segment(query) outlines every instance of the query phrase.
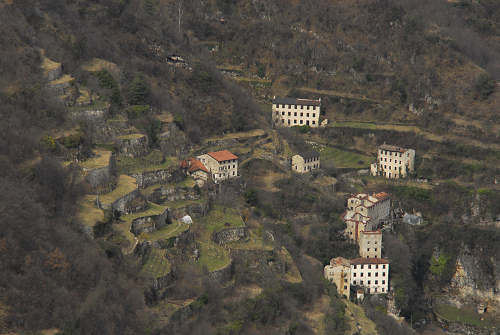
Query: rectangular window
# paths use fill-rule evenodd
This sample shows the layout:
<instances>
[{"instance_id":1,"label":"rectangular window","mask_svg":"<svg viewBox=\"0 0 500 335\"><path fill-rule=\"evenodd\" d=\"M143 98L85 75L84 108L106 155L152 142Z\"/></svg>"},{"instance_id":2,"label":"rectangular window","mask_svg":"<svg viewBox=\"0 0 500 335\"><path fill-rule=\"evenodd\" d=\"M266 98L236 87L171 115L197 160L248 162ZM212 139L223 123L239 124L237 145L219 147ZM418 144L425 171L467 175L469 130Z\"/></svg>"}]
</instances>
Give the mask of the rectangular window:
<instances>
[{"instance_id":1,"label":"rectangular window","mask_svg":"<svg viewBox=\"0 0 500 335\"><path fill-rule=\"evenodd\" d=\"M371 265L368 265L368 269L371 269Z\"/></svg>"},{"instance_id":2,"label":"rectangular window","mask_svg":"<svg viewBox=\"0 0 500 335\"><path fill-rule=\"evenodd\" d=\"M384 292L385 290L385 288L381 288L381 291Z\"/></svg>"},{"instance_id":3,"label":"rectangular window","mask_svg":"<svg viewBox=\"0 0 500 335\"><path fill-rule=\"evenodd\" d=\"M309 110L309 106L307 106L307 110Z\"/></svg>"},{"instance_id":4,"label":"rectangular window","mask_svg":"<svg viewBox=\"0 0 500 335\"><path fill-rule=\"evenodd\" d=\"M378 272L375 272L375 276L378 277Z\"/></svg>"},{"instance_id":5,"label":"rectangular window","mask_svg":"<svg viewBox=\"0 0 500 335\"><path fill-rule=\"evenodd\" d=\"M314 118L315 117L315 113L312 113L312 117Z\"/></svg>"},{"instance_id":6,"label":"rectangular window","mask_svg":"<svg viewBox=\"0 0 500 335\"><path fill-rule=\"evenodd\" d=\"M288 112L288 116L291 116L291 112Z\"/></svg>"},{"instance_id":7,"label":"rectangular window","mask_svg":"<svg viewBox=\"0 0 500 335\"><path fill-rule=\"evenodd\" d=\"M297 116L297 112L294 112L294 116Z\"/></svg>"},{"instance_id":8,"label":"rectangular window","mask_svg":"<svg viewBox=\"0 0 500 335\"><path fill-rule=\"evenodd\" d=\"M362 264L360 268L363 269L364 267Z\"/></svg>"},{"instance_id":9,"label":"rectangular window","mask_svg":"<svg viewBox=\"0 0 500 335\"><path fill-rule=\"evenodd\" d=\"M370 279L368 282L368 285L372 284L371 283Z\"/></svg>"},{"instance_id":10,"label":"rectangular window","mask_svg":"<svg viewBox=\"0 0 500 335\"><path fill-rule=\"evenodd\" d=\"M344 286L344 289L347 289L347 286Z\"/></svg>"},{"instance_id":11,"label":"rectangular window","mask_svg":"<svg viewBox=\"0 0 500 335\"><path fill-rule=\"evenodd\" d=\"M286 115L285 114L285 112L282 112L282 116Z\"/></svg>"},{"instance_id":12,"label":"rectangular window","mask_svg":"<svg viewBox=\"0 0 500 335\"><path fill-rule=\"evenodd\" d=\"M367 248L367 251L370 251L370 248Z\"/></svg>"},{"instance_id":13,"label":"rectangular window","mask_svg":"<svg viewBox=\"0 0 500 335\"><path fill-rule=\"evenodd\" d=\"M368 277L371 277L371 272L368 272Z\"/></svg>"},{"instance_id":14,"label":"rectangular window","mask_svg":"<svg viewBox=\"0 0 500 335\"><path fill-rule=\"evenodd\" d=\"M361 285L363 285L363 281L361 279L360 284Z\"/></svg>"},{"instance_id":15,"label":"rectangular window","mask_svg":"<svg viewBox=\"0 0 500 335\"><path fill-rule=\"evenodd\" d=\"M385 284L385 280L382 280L382 284Z\"/></svg>"},{"instance_id":16,"label":"rectangular window","mask_svg":"<svg viewBox=\"0 0 500 335\"><path fill-rule=\"evenodd\" d=\"M361 272L360 275L360 277L363 277L363 272Z\"/></svg>"},{"instance_id":17,"label":"rectangular window","mask_svg":"<svg viewBox=\"0 0 500 335\"><path fill-rule=\"evenodd\" d=\"M297 122L296 118L294 121L294 124L298 123Z\"/></svg>"},{"instance_id":18,"label":"rectangular window","mask_svg":"<svg viewBox=\"0 0 500 335\"><path fill-rule=\"evenodd\" d=\"M315 124L315 121L313 119L312 124Z\"/></svg>"},{"instance_id":19,"label":"rectangular window","mask_svg":"<svg viewBox=\"0 0 500 335\"><path fill-rule=\"evenodd\" d=\"M356 269L356 265L355 264L353 268Z\"/></svg>"},{"instance_id":20,"label":"rectangular window","mask_svg":"<svg viewBox=\"0 0 500 335\"><path fill-rule=\"evenodd\" d=\"M375 280L375 284L378 284L378 280Z\"/></svg>"},{"instance_id":21,"label":"rectangular window","mask_svg":"<svg viewBox=\"0 0 500 335\"><path fill-rule=\"evenodd\" d=\"M307 113L306 116L309 117L309 113Z\"/></svg>"},{"instance_id":22,"label":"rectangular window","mask_svg":"<svg viewBox=\"0 0 500 335\"><path fill-rule=\"evenodd\" d=\"M377 249L376 247L374 251L377 251Z\"/></svg>"},{"instance_id":23,"label":"rectangular window","mask_svg":"<svg viewBox=\"0 0 500 335\"><path fill-rule=\"evenodd\" d=\"M375 268L378 269L378 265L375 265Z\"/></svg>"},{"instance_id":24,"label":"rectangular window","mask_svg":"<svg viewBox=\"0 0 500 335\"><path fill-rule=\"evenodd\" d=\"M356 273L353 273L353 277L356 277Z\"/></svg>"},{"instance_id":25,"label":"rectangular window","mask_svg":"<svg viewBox=\"0 0 500 335\"><path fill-rule=\"evenodd\" d=\"M294 108L297 109L297 105L294 105Z\"/></svg>"},{"instance_id":26,"label":"rectangular window","mask_svg":"<svg viewBox=\"0 0 500 335\"><path fill-rule=\"evenodd\" d=\"M382 276L386 277L385 276L385 272L382 272Z\"/></svg>"},{"instance_id":27,"label":"rectangular window","mask_svg":"<svg viewBox=\"0 0 500 335\"><path fill-rule=\"evenodd\" d=\"M301 118L303 115L302 111L300 114Z\"/></svg>"},{"instance_id":28,"label":"rectangular window","mask_svg":"<svg viewBox=\"0 0 500 335\"><path fill-rule=\"evenodd\" d=\"M384 270L386 267L386 265L381 266L383 267Z\"/></svg>"},{"instance_id":29,"label":"rectangular window","mask_svg":"<svg viewBox=\"0 0 500 335\"><path fill-rule=\"evenodd\" d=\"M347 279L344 279L344 282L347 283Z\"/></svg>"}]
</instances>

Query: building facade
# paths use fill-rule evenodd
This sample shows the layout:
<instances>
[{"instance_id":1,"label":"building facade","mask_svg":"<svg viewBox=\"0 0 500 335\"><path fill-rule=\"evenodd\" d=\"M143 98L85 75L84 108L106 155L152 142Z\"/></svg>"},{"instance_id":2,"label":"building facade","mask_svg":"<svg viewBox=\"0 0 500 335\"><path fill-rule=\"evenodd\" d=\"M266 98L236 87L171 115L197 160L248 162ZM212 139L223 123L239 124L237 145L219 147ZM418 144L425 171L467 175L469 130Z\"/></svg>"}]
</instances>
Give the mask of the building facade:
<instances>
[{"instance_id":1,"label":"building facade","mask_svg":"<svg viewBox=\"0 0 500 335\"><path fill-rule=\"evenodd\" d=\"M291 98L278 98L274 97L272 104L272 115L273 125L277 127L285 127L302 126L306 125L312 127L317 127L320 125L319 121L321 106L321 99L316 100Z\"/></svg>"},{"instance_id":2,"label":"building facade","mask_svg":"<svg viewBox=\"0 0 500 335\"><path fill-rule=\"evenodd\" d=\"M389 262L387 259L375 258L358 258L349 260L338 256L337 258L331 259L329 264L324 267L324 277L332 282L336 284L338 293L349 298L351 286L356 286L362 288L367 294L383 294L388 292L389 288Z\"/></svg>"},{"instance_id":3,"label":"building facade","mask_svg":"<svg viewBox=\"0 0 500 335\"><path fill-rule=\"evenodd\" d=\"M390 214L391 203L389 194L384 192L380 192L372 195L362 193L356 194L352 196L348 199L347 204L348 211L352 211L360 216L365 218L369 218L372 222L372 224L378 224L380 220L387 218Z\"/></svg>"},{"instance_id":4,"label":"building facade","mask_svg":"<svg viewBox=\"0 0 500 335\"><path fill-rule=\"evenodd\" d=\"M376 294L387 293L389 288L388 282L389 274L389 262L387 259L377 258L357 258L350 260L350 273L351 277L350 284L356 286L362 286L368 294Z\"/></svg>"},{"instance_id":5,"label":"building facade","mask_svg":"<svg viewBox=\"0 0 500 335\"><path fill-rule=\"evenodd\" d=\"M380 175L390 179L406 178L409 173L414 171L415 154L415 150L403 148L391 145L384 144L378 147L377 162L372 164L371 165L371 174L374 176Z\"/></svg>"},{"instance_id":6,"label":"building facade","mask_svg":"<svg viewBox=\"0 0 500 335\"><path fill-rule=\"evenodd\" d=\"M359 253L362 258L376 258L380 259L382 254L382 232L379 230L375 231L361 231L359 235L359 242L358 240L359 248Z\"/></svg>"},{"instance_id":7,"label":"building facade","mask_svg":"<svg viewBox=\"0 0 500 335\"><path fill-rule=\"evenodd\" d=\"M188 175L193 177L199 186L203 186L203 184L207 181L210 176L210 172L201 161L195 158L190 158L182 161L180 165L182 170Z\"/></svg>"},{"instance_id":8,"label":"building facade","mask_svg":"<svg viewBox=\"0 0 500 335\"><path fill-rule=\"evenodd\" d=\"M350 272L351 270L351 266L349 260L341 257L337 257L330 260L330 264L324 267L324 278L334 283L340 296L345 296L348 300L350 296L350 282L351 276Z\"/></svg>"},{"instance_id":9,"label":"building facade","mask_svg":"<svg viewBox=\"0 0 500 335\"><path fill-rule=\"evenodd\" d=\"M292 171L299 173L306 173L319 168L320 166L320 154L314 151L308 151L310 152L301 153L293 156L291 164L292 164Z\"/></svg>"},{"instance_id":10,"label":"building facade","mask_svg":"<svg viewBox=\"0 0 500 335\"><path fill-rule=\"evenodd\" d=\"M211 152L196 157L209 171L214 182L218 183L225 180L238 177L238 157L229 151L227 150L221 150L223 151Z\"/></svg>"}]
</instances>

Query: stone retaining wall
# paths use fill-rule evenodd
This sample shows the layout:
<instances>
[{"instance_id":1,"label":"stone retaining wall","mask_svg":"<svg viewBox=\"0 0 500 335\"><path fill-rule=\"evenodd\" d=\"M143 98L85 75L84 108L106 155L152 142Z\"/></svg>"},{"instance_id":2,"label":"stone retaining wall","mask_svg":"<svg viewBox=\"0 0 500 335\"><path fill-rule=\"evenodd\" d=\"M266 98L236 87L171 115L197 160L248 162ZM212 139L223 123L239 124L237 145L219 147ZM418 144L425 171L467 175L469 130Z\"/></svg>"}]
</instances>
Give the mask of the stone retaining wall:
<instances>
[{"instance_id":1,"label":"stone retaining wall","mask_svg":"<svg viewBox=\"0 0 500 335\"><path fill-rule=\"evenodd\" d=\"M243 227L238 227L240 228L228 228L218 232L214 232L212 236L213 241L219 244L223 244L231 242L240 240L248 236L248 233L247 228Z\"/></svg>"},{"instance_id":2,"label":"stone retaining wall","mask_svg":"<svg viewBox=\"0 0 500 335\"><path fill-rule=\"evenodd\" d=\"M146 135L138 137L117 138L116 142L119 148L119 152L127 156L135 158L146 155L149 151L148 143L148 139Z\"/></svg>"},{"instance_id":3,"label":"stone retaining wall","mask_svg":"<svg viewBox=\"0 0 500 335\"><path fill-rule=\"evenodd\" d=\"M152 232L164 227L167 223L169 212L167 208L162 214L142 217L137 218L132 221L131 231L134 235L138 235L144 232Z\"/></svg>"},{"instance_id":4,"label":"stone retaining wall","mask_svg":"<svg viewBox=\"0 0 500 335\"><path fill-rule=\"evenodd\" d=\"M173 175L172 170L168 169L164 169L160 170L150 171L134 174L132 175L136 180L139 188L146 188L152 185L157 184L162 184L172 182Z\"/></svg>"}]
</instances>

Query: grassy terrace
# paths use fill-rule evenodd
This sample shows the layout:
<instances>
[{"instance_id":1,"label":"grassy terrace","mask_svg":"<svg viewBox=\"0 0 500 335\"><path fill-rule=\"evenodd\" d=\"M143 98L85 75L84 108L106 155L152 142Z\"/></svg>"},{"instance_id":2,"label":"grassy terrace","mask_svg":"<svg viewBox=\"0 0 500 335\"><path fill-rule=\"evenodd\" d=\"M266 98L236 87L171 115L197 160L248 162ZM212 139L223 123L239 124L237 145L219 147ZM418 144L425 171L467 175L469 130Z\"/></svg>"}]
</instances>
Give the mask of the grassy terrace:
<instances>
[{"instance_id":1,"label":"grassy terrace","mask_svg":"<svg viewBox=\"0 0 500 335\"><path fill-rule=\"evenodd\" d=\"M230 139L247 138L252 137L261 136L265 134L265 131L261 129L253 129L253 130L242 132L231 133L223 136L220 136L212 137L204 141L206 142L218 140Z\"/></svg>"},{"instance_id":2,"label":"grassy terrace","mask_svg":"<svg viewBox=\"0 0 500 335\"><path fill-rule=\"evenodd\" d=\"M132 221L138 218L151 216L158 215L162 214L167 208L167 206L163 206L150 202L148 203L148 207L149 208L144 211L130 214L126 215L120 217L121 220L126 222L127 224L131 225Z\"/></svg>"},{"instance_id":3,"label":"grassy terrace","mask_svg":"<svg viewBox=\"0 0 500 335\"><path fill-rule=\"evenodd\" d=\"M226 249L212 242L200 242L200 257L197 264L202 267L207 267L208 271L213 271L218 270L223 268L229 264L231 260L229 256L229 251Z\"/></svg>"},{"instance_id":4,"label":"grassy terrace","mask_svg":"<svg viewBox=\"0 0 500 335\"><path fill-rule=\"evenodd\" d=\"M118 70L118 69L117 65L111 62L98 58L93 58L93 59L87 62L83 65L82 64L82 69L89 72L96 72L100 71L104 69L107 69L114 72Z\"/></svg>"},{"instance_id":5,"label":"grassy terrace","mask_svg":"<svg viewBox=\"0 0 500 335\"><path fill-rule=\"evenodd\" d=\"M87 160L80 163L79 165L83 168L87 170L90 170L105 167L109 165L110 158L112 154L112 152L107 150L95 150L95 156Z\"/></svg>"},{"instance_id":6,"label":"grassy terrace","mask_svg":"<svg viewBox=\"0 0 500 335\"><path fill-rule=\"evenodd\" d=\"M135 178L125 175L120 175L118 181L116 188L111 192L100 196L99 199L102 204L110 206L113 202L131 192L135 190L137 187Z\"/></svg>"},{"instance_id":7,"label":"grassy terrace","mask_svg":"<svg viewBox=\"0 0 500 335\"><path fill-rule=\"evenodd\" d=\"M238 211L232 208L224 208L221 206L215 206L206 216L201 219L201 222L205 229L211 232L216 232L222 230L226 228L231 228L244 227L245 225Z\"/></svg>"},{"instance_id":8,"label":"grassy terrace","mask_svg":"<svg viewBox=\"0 0 500 335\"><path fill-rule=\"evenodd\" d=\"M46 73L57 68L57 67L61 65L60 63L53 61L50 59L46 57L43 57L42 60L42 64L41 66L45 73Z\"/></svg>"},{"instance_id":9,"label":"grassy terrace","mask_svg":"<svg viewBox=\"0 0 500 335\"><path fill-rule=\"evenodd\" d=\"M179 163L175 157L164 157L162 153L158 150L154 150L146 156L135 158L119 155L116 160L117 162L117 169L120 174L131 174L149 171L153 171L157 170L166 169Z\"/></svg>"},{"instance_id":10,"label":"grassy terrace","mask_svg":"<svg viewBox=\"0 0 500 335\"><path fill-rule=\"evenodd\" d=\"M165 204L168 208L173 209L177 209L186 207L190 205L199 204L201 204L206 200L202 198L201 199L195 200L185 200L173 201L165 202Z\"/></svg>"},{"instance_id":11,"label":"grassy terrace","mask_svg":"<svg viewBox=\"0 0 500 335\"><path fill-rule=\"evenodd\" d=\"M148 256L147 260L142 269L142 272L156 278L162 277L166 275L171 271L171 267L169 261L165 256L167 251L163 249L152 248L150 255Z\"/></svg>"},{"instance_id":12,"label":"grassy terrace","mask_svg":"<svg viewBox=\"0 0 500 335\"><path fill-rule=\"evenodd\" d=\"M454 306L441 304L436 307L434 311L436 315L448 321L457 322L473 326L490 328L495 327L500 327L500 320L493 315L487 313L483 315L478 314L474 308L470 307L466 307L458 308Z\"/></svg>"},{"instance_id":13,"label":"grassy terrace","mask_svg":"<svg viewBox=\"0 0 500 335\"><path fill-rule=\"evenodd\" d=\"M122 140L129 139L136 139L145 137L146 135L139 133L133 133L135 134L130 134L118 136L117 138L120 139L124 139Z\"/></svg>"},{"instance_id":14,"label":"grassy terrace","mask_svg":"<svg viewBox=\"0 0 500 335\"><path fill-rule=\"evenodd\" d=\"M363 95L353 94L344 92L329 90L320 90L312 88L303 87L298 89L300 91L329 96L338 97L366 102L381 104L392 104L392 102L388 100L382 100L369 98Z\"/></svg>"},{"instance_id":15,"label":"grassy terrace","mask_svg":"<svg viewBox=\"0 0 500 335\"><path fill-rule=\"evenodd\" d=\"M102 101L95 101L91 104L86 106L77 106L69 107L68 109L69 111L78 112L94 110L100 110L109 108L109 103Z\"/></svg>"},{"instance_id":16,"label":"grassy terrace","mask_svg":"<svg viewBox=\"0 0 500 335\"><path fill-rule=\"evenodd\" d=\"M60 84L69 83L74 80L74 78L68 74L66 74L64 75L58 79L54 80L50 82L50 85L56 85Z\"/></svg>"},{"instance_id":17,"label":"grassy terrace","mask_svg":"<svg viewBox=\"0 0 500 335\"><path fill-rule=\"evenodd\" d=\"M334 165L338 168L368 168L375 159L371 157L353 152L331 147L320 147L316 149L320 152L321 162L333 160Z\"/></svg>"},{"instance_id":18,"label":"grassy terrace","mask_svg":"<svg viewBox=\"0 0 500 335\"><path fill-rule=\"evenodd\" d=\"M93 227L96 223L104 221L104 212L100 209L95 206L95 195L88 195L83 197L79 204L79 207L76 218L83 224L87 226Z\"/></svg>"},{"instance_id":19,"label":"grassy terrace","mask_svg":"<svg viewBox=\"0 0 500 335\"><path fill-rule=\"evenodd\" d=\"M273 249L273 245L269 242L263 239L261 230L249 230L249 237L244 241L231 242L227 244L231 249L252 250L267 250L269 251Z\"/></svg>"},{"instance_id":20,"label":"grassy terrace","mask_svg":"<svg viewBox=\"0 0 500 335\"><path fill-rule=\"evenodd\" d=\"M184 223L180 221L173 221L172 223L154 232L148 233L143 233L139 236L139 240L144 241L155 241L166 240L179 235L189 229L189 224Z\"/></svg>"}]
</instances>

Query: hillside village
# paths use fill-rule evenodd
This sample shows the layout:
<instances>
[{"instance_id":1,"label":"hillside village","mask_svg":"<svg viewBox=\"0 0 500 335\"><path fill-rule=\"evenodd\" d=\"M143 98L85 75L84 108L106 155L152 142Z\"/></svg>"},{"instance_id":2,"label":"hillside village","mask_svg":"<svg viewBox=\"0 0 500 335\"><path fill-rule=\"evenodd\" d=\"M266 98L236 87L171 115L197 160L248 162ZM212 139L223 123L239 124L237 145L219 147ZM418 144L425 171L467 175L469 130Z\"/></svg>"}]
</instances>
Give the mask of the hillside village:
<instances>
[{"instance_id":1,"label":"hillside village","mask_svg":"<svg viewBox=\"0 0 500 335\"><path fill-rule=\"evenodd\" d=\"M166 4L146 1L135 9L144 16L136 20L133 13L117 22L131 36L163 9L178 16L167 26L150 30L153 37L127 41L131 64L95 52L69 59L63 49L35 48L42 95L51 102L39 112L65 116L34 134L33 154L24 154L22 146L11 146L20 162L11 169L26 181L41 180L38 192L48 199L44 207L30 204L34 216L48 216L49 228L37 234L27 230L41 246L51 239L64 241L64 247L46 247L37 257L9 244L10 233L0 233L0 248L13 272L12 283L23 273L31 278L54 276L60 285L59 300L50 301L47 313L67 322L63 325L40 315L41 322L22 323L40 314L28 307L14 317L8 312L23 303L0 282L0 334L25 334L16 330L27 326L33 334L94 334L110 323L117 327L105 333L193 334L417 334L494 334L500 327L500 265L497 258L500 217L499 129L494 110L500 91L467 93L473 104L451 96L447 100L436 83L437 73L427 78L436 88L423 97L420 83L403 82L391 71L397 56L387 53L376 62L382 71L371 70L371 60L357 57L361 45L335 37L306 23L286 28L308 43L316 43L311 54L298 62L290 51L271 55L277 44L267 49L249 36L247 43L234 46L240 35L228 33L238 23L228 12L199 7L184 11L185 2ZM463 61L445 65L461 69L460 84L479 69ZM71 45L72 54L80 53L86 43L68 38L62 46ZM18 210L11 202L24 203L26 197L5 196L6 210ZM274 5L263 3L259 20L268 21ZM250 65L243 56L262 48L263 56ZM77 12L81 17L101 12L99 3ZM481 120L475 120L469 104L485 112ZM99 15L112 15L124 5L114 4ZM395 8L389 30L400 30ZM423 67L420 56L416 50L409 63ZM332 67L321 54L335 55L338 64ZM181 30L205 19L199 30ZM175 42L159 42L173 30ZM27 271L32 263L41 264L43 271ZM46 33L57 31L60 23L51 22ZM86 247L68 252L82 238ZM46 303L32 293L33 305ZM70 277L78 281L73 287L65 286ZM340 6L348 18L350 5ZM18 253L20 266L10 264ZM29 20L49 20L33 14ZM354 63L343 69L345 58ZM113 284L105 287L99 276ZM0 3L0 11L13 5ZM433 30L425 41L432 43ZM7 183L7 192L17 188Z\"/></svg>"}]
</instances>

